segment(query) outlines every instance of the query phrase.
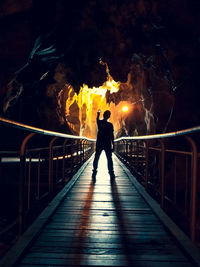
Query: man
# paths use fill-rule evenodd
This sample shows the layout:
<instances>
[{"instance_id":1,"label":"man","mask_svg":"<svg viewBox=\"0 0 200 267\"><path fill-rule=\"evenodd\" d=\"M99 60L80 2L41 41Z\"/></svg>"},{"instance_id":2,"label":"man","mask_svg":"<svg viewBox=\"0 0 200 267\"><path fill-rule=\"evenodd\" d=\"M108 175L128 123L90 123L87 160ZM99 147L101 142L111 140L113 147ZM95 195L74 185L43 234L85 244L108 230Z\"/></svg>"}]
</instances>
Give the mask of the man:
<instances>
[{"instance_id":1,"label":"man","mask_svg":"<svg viewBox=\"0 0 200 267\"><path fill-rule=\"evenodd\" d=\"M107 121L110 117L111 113L109 110L106 110L103 115L103 120L99 119L101 110L100 112L100 109L97 113L97 120L96 118L98 130L96 145L96 150L95 157L93 163L93 171L92 178L94 182L96 179L97 170L98 166L98 163L102 150L104 150L106 154L108 165L108 169L111 179L115 178L113 167L112 155L112 151L114 151L114 135L113 133L114 129L112 123L111 123Z\"/></svg>"}]
</instances>

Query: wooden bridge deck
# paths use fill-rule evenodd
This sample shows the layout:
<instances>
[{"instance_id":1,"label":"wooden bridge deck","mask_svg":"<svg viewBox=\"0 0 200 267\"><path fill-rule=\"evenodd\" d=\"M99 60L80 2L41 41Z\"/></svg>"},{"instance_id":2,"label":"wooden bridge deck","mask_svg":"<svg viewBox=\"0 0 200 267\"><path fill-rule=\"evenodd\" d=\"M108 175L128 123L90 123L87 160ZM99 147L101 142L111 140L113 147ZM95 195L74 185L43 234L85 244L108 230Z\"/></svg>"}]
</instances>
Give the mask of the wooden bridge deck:
<instances>
[{"instance_id":1,"label":"wooden bridge deck","mask_svg":"<svg viewBox=\"0 0 200 267\"><path fill-rule=\"evenodd\" d=\"M29 248L25 255L17 265L18 267L65 266L143 266L147 267L170 266L178 266L182 267L187 266L193 266L175 242L174 238L170 235L157 217L131 182L116 158L114 161L114 167L116 175L116 181L111 184L107 169L107 165L105 155L102 155L99 164L99 170L95 185L91 180L92 160L87 166L76 183L43 229L38 237Z\"/></svg>"}]
</instances>

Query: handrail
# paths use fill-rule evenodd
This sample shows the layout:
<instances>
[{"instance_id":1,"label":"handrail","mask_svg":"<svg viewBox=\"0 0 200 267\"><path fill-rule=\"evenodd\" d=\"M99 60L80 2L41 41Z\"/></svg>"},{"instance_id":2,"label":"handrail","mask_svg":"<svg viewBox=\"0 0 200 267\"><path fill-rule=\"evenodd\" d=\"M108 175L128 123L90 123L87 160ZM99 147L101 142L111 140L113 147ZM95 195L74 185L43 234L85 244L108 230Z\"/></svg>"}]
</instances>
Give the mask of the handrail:
<instances>
[{"instance_id":1,"label":"handrail","mask_svg":"<svg viewBox=\"0 0 200 267\"><path fill-rule=\"evenodd\" d=\"M146 140L151 139L166 138L178 136L180 136L197 132L200 132L200 126L196 126L196 127L189 128L184 130L176 131L168 133L160 134L149 135L141 136L136 136L132 137L126 136L115 139L115 143L116 142L123 140Z\"/></svg>"},{"instance_id":2,"label":"handrail","mask_svg":"<svg viewBox=\"0 0 200 267\"><path fill-rule=\"evenodd\" d=\"M4 123L10 126L21 129L33 132L40 134L55 136L60 137L75 139L84 139L90 141L95 141L95 139L90 138L83 136L79 136L61 133L52 131L46 130L39 128L31 126L14 121L0 117L0 122ZM171 132L162 134L147 135L139 136L125 136L118 138L113 141L117 142L123 140L146 140L151 139L166 138L184 135L189 134L200 131L200 126L195 126L197 127L188 128L188 129Z\"/></svg>"},{"instance_id":3,"label":"handrail","mask_svg":"<svg viewBox=\"0 0 200 267\"><path fill-rule=\"evenodd\" d=\"M88 141L95 141L95 139L90 138L82 136L79 136L67 134L57 132L46 130L31 126L17 122L0 117L0 122L1 122L12 127L20 129L25 130L39 134L54 136L59 137L74 139L80 139L78 140L84 139Z\"/></svg>"},{"instance_id":4,"label":"handrail","mask_svg":"<svg viewBox=\"0 0 200 267\"><path fill-rule=\"evenodd\" d=\"M200 229L199 231L200 219L197 208L200 204L199 193L200 195L200 190L198 184L200 165L200 144L199 140L200 132L200 126L199 126L187 129L163 134L131 137L121 137L115 140L115 150L116 154L133 172L138 180L155 199L160 202L160 208L167 209L177 222L181 226L194 242L200 240ZM194 134L198 134L198 136L194 136ZM173 141L175 137L177 141ZM176 217L178 213L179 218ZM176 214L175 216L171 214Z\"/></svg>"},{"instance_id":5,"label":"handrail","mask_svg":"<svg viewBox=\"0 0 200 267\"><path fill-rule=\"evenodd\" d=\"M0 117L0 125L7 125L5 133L9 132L8 136L3 135L1 139L1 144L3 144L3 149L0 153L0 180L2 184L1 189L1 193L2 200L9 204L13 210L12 218L7 221L8 215L5 211L6 224L4 228L15 221L15 228L12 232L17 234L14 238L21 236L23 233L45 205L69 182L75 173L80 167L92 154L94 150L95 139L50 131L27 125L4 118ZM13 146L17 141L17 151L5 151L5 145L10 144L11 138L13 141ZM15 136L16 132L13 127L24 134ZM10 190L13 190L13 194L12 201L10 201ZM5 160L5 153L7 158L11 160ZM19 161L12 161L17 158ZM18 227L16 228L16 223Z\"/></svg>"}]
</instances>

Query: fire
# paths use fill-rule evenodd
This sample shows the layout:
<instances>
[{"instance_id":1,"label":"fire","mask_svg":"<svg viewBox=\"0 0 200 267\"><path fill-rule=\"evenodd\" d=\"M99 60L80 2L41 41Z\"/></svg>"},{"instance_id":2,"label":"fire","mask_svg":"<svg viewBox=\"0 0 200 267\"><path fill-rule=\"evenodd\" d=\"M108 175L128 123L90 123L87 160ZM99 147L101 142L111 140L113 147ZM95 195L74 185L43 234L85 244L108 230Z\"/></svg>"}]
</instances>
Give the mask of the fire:
<instances>
[{"instance_id":1,"label":"fire","mask_svg":"<svg viewBox=\"0 0 200 267\"><path fill-rule=\"evenodd\" d=\"M106 95L107 96L108 92L111 95L118 92L120 88L121 83L114 80L109 73L108 65L100 60L100 64L106 65L107 79L102 86L90 88L85 84L81 87L79 93L75 93L73 89L70 85L66 86L65 90L67 90L66 113L66 118L70 127L75 134L79 134L81 136L86 136L92 138L96 138L96 116L99 109L102 111L100 119L102 117L102 113L107 109L111 111L110 123L112 121L116 134L121 128L124 123L125 115L124 113L128 111L130 105L129 101L122 101L117 105L111 101L108 104Z\"/></svg>"}]
</instances>

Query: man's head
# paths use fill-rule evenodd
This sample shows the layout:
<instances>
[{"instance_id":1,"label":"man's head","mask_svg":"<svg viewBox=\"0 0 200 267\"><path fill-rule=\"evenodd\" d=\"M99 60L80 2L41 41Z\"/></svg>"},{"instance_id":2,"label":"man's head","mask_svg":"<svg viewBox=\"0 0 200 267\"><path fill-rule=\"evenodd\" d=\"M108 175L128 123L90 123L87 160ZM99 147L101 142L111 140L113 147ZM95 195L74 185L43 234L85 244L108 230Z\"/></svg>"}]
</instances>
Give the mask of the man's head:
<instances>
[{"instance_id":1,"label":"man's head","mask_svg":"<svg viewBox=\"0 0 200 267\"><path fill-rule=\"evenodd\" d=\"M108 110L106 110L103 115L103 117L106 121L107 120L110 118L111 114L112 113Z\"/></svg>"}]
</instances>

